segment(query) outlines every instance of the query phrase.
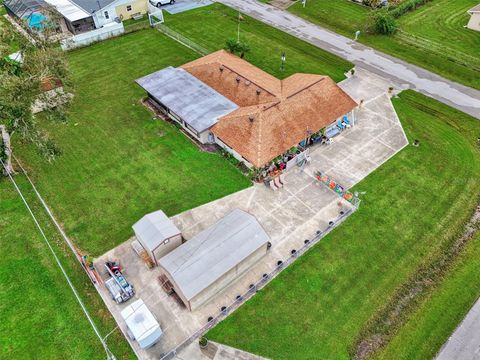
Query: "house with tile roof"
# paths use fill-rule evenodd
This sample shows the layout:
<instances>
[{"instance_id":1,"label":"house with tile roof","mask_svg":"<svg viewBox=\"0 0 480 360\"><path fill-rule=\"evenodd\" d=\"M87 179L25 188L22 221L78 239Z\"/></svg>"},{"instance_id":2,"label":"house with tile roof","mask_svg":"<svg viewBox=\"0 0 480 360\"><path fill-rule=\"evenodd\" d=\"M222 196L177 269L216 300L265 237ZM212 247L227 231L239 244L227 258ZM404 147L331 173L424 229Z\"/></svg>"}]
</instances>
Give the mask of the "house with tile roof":
<instances>
[{"instance_id":1,"label":"house with tile roof","mask_svg":"<svg viewBox=\"0 0 480 360\"><path fill-rule=\"evenodd\" d=\"M328 76L298 73L281 80L276 78L233 54L220 50L176 68L169 67L136 80L139 85L145 89L151 102L184 128L193 137L201 143L217 143L249 167L262 167L312 135L344 119L350 123L354 123L354 113L357 103L347 94Z\"/></svg>"}]
</instances>

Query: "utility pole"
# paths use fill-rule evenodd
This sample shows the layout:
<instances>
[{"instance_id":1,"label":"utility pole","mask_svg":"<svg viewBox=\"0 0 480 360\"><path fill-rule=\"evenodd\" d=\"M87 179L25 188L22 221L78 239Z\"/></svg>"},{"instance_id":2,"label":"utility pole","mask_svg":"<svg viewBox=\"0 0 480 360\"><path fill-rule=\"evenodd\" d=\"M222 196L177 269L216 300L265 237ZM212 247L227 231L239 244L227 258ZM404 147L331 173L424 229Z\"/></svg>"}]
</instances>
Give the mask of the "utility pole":
<instances>
[{"instance_id":1,"label":"utility pole","mask_svg":"<svg viewBox=\"0 0 480 360\"><path fill-rule=\"evenodd\" d=\"M238 19L236 20L238 20L237 29L237 43L241 42L240 41L240 23L241 15L239 11L238 15Z\"/></svg>"}]
</instances>

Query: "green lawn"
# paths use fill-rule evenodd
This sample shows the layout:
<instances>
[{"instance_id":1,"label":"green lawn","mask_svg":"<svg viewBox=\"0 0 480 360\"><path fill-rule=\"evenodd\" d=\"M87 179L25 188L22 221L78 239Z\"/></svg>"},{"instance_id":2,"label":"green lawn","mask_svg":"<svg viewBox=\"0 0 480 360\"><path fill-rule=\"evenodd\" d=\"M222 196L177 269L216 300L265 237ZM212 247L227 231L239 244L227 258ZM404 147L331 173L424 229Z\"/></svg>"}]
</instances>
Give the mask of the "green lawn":
<instances>
[{"instance_id":1,"label":"green lawn","mask_svg":"<svg viewBox=\"0 0 480 360\"><path fill-rule=\"evenodd\" d=\"M105 353L55 262L22 201L15 191L12 184L5 178L0 178L0 285L0 340L0 359L33 359L37 360L66 359L105 359ZM17 176L16 180L25 193L45 231L75 285L95 319L101 333L105 335L114 328L115 324L85 274L78 270L78 265L68 252L64 250L63 242L55 233L45 214L30 191L26 181L23 177ZM108 343L118 360L133 359L133 355L123 336L117 330L108 339Z\"/></svg>"},{"instance_id":2,"label":"green lawn","mask_svg":"<svg viewBox=\"0 0 480 360\"><path fill-rule=\"evenodd\" d=\"M441 285L421 303L416 311L411 315L409 320L406 324L387 346L375 359L387 360L394 359L400 360L431 359L438 351L459 324L470 308L480 295L480 289L478 285L478 275L480 271L480 235L477 235L476 239L470 244L452 271Z\"/></svg>"},{"instance_id":3,"label":"green lawn","mask_svg":"<svg viewBox=\"0 0 480 360\"><path fill-rule=\"evenodd\" d=\"M285 33L242 14L244 19L240 26L240 40L250 44L251 51L244 57L250 62L280 79L298 72L323 74L328 75L338 82L345 78L344 73L353 67L351 63ZM170 28L178 32L208 50L214 51L223 48L227 39L237 37L238 12L218 3L209 6L174 15L165 14L165 24ZM282 50L286 53L286 65L284 71L280 70Z\"/></svg>"},{"instance_id":4,"label":"green lawn","mask_svg":"<svg viewBox=\"0 0 480 360\"><path fill-rule=\"evenodd\" d=\"M358 191L366 191L360 209L312 250L290 267L246 304L209 333L210 339L247 350L273 359L348 359L350 350L363 326L392 296L396 288L406 281L422 263L435 255L440 248L461 232L478 200L480 168L480 149L475 142L480 130L480 122L451 108L409 90L393 101L410 142L418 138L421 142L419 148L410 145L356 186ZM438 347L468 307L468 301L447 312L439 325L444 328L436 332L444 338L438 339L431 335L417 340L426 347ZM398 358L393 350L387 358ZM470 285L477 292L480 286Z\"/></svg>"},{"instance_id":5,"label":"green lawn","mask_svg":"<svg viewBox=\"0 0 480 360\"><path fill-rule=\"evenodd\" d=\"M421 7L415 11L406 14L397 20L401 30L392 37L376 35L367 35L366 26L370 12L369 8L358 5L348 0L311 0L304 9L299 1L288 10L292 12L352 39L356 30L362 30L360 42L425 68L453 80L475 88L480 89L480 58L478 54L480 47L480 33L464 28L468 21L469 17L466 10L478 4L478 0L435 0Z\"/></svg>"},{"instance_id":6,"label":"green lawn","mask_svg":"<svg viewBox=\"0 0 480 360\"><path fill-rule=\"evenodd\" d=\"M196 58L194 53L155 30L149 29L113 39L70 53L68 57L75 85L75 97L67 124L40 122L64 153L53 163L48 163L39 156L30 144L21 144L15 138L15 151L28 167L42 194L64 226L67 233L80 248L93 254L98 255L126 240L132 235L131 225L147 212L162 209L169 215L197 206L249 186L249 181L234 167L217 154L202 152L173 125L153 119L151 114L139 101L146 94L133 80L170 65L176 66Z\"/></svg>"}]
</instances>

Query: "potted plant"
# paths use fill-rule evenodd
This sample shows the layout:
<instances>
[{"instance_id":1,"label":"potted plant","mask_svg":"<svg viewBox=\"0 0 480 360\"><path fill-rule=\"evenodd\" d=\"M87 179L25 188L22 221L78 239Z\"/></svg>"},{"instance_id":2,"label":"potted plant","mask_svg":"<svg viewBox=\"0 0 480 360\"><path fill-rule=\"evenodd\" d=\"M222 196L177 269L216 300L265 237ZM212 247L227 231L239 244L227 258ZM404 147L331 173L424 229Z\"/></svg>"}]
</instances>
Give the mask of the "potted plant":
<instances>
[{"instance_id":1,"label":"potted plant","mask_svg":"<svg viewBox=\"0 0 480 360\"><path fill-rule=\"evenodd\" d=\"M87 255L85 258L85 262L88 267L92 270L94 269L94 257L90 255Z\"/></svg>"},{"instance_id":2,"label":"potted plant","mask_svg":"<svg viewBox=\"0 0 480 360\"><path fill-rule=\"evenodd\" d=\"M199 344L200 348L205 349L208 345L208 339L206 337L202 336L199 340Z\"/></svg>"}]
</instances>

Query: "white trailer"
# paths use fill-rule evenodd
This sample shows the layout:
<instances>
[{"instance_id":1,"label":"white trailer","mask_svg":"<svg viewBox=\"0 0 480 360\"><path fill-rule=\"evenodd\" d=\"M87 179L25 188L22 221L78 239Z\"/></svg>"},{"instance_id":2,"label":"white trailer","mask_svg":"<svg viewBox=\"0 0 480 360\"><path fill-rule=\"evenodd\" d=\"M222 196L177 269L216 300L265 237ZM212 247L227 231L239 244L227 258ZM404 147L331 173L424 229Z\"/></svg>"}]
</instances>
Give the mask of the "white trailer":
<instances>
[{"instance_id":1,"label":"white trailer","mask_svg":"<svg viewBox=\"0 0 480 360\"><path fill-rule=\"evenodd\" d=\"M121 311L121 315L127 325L127 333L132 340L136 340L141 348L144 349L151 347L159 340L163 333L157 320L153 313L147 308L142 299L139 299Z\"/></svg>"}]
</instances>

